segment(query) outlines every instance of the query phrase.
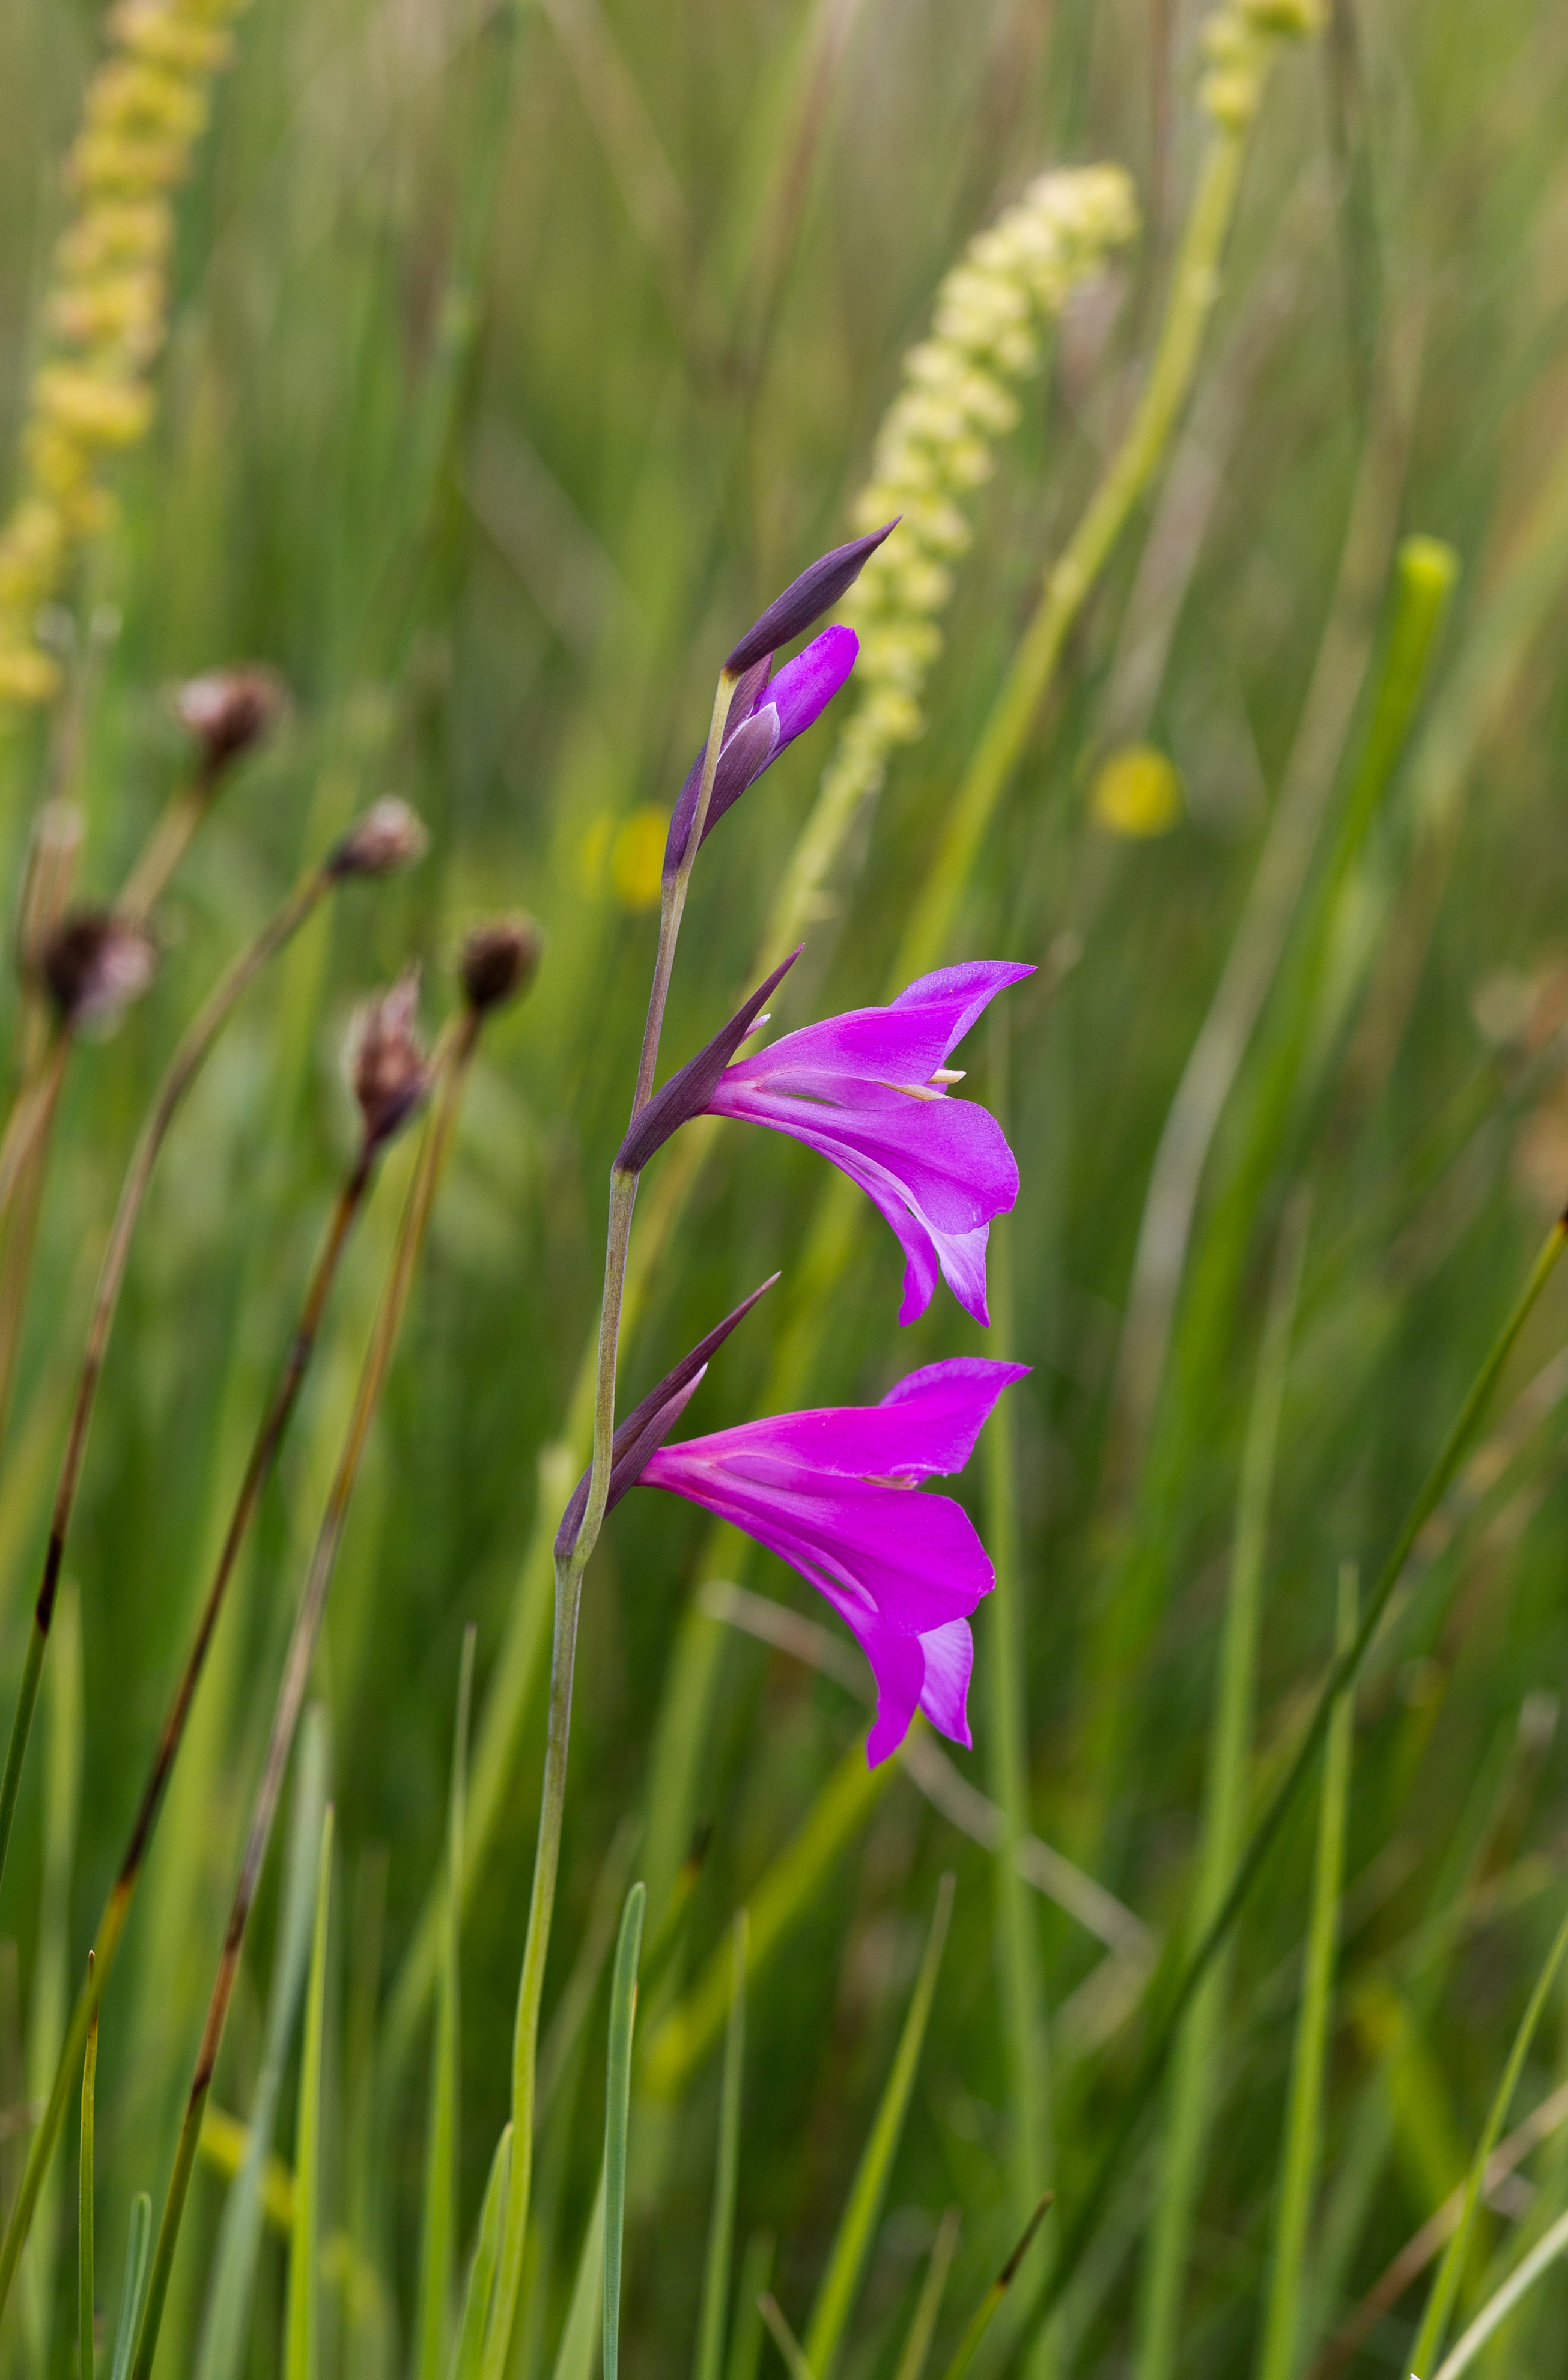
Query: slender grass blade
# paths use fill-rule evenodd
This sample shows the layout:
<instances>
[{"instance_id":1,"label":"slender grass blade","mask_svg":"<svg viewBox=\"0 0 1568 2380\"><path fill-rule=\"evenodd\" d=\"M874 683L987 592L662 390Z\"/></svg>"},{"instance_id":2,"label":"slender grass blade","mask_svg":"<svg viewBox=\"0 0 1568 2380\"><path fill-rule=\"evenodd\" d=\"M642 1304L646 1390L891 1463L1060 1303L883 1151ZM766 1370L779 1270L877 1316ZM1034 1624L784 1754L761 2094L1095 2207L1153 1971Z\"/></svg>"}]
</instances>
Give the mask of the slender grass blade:
<instances>
[{"instance_id":1,"label":"slender grass blade","mask_svg":"<svg viewBox=\"0 0 1568 2380\"><path fill-rule=\"evenodd\" d=\"M468 2275L464 2307L451 2368L452 2380L477 2380L482 2357L485 2331L492 2293L512 2143L512 2126L508 2123L503 2130L492 2158L480 2216L479 2234Z\"/></svg>"},{"instance_id":2,"label":"slender grass blade","mask_svg":"<svg viewBox=\"0 0 1568 2380\"><path fill-rule=\"evenodd\" d=\"M961 2218L958 2207L950 2207L944 2216L936 2236L916 2308L894 2373L894 2380L921 2380L959 2236Z\"/></svg>"},{"instance_id":3,"label":"slender grass blade","mask_svg":"<svg viewBox=\"0 0 1568 2380\"><path fill-rule=\"evenodd\" d=\"M829 2380L853 2310L876 2228L914 2082L937 1982L953 1905L954 1880L950 1873L942 1879L926 1947L894 2058L829 2258L804 2343L805 2358L817 2380Z\"/></svg>"},{"instance_id":4,"label":"slender grass blade","mask_svg":"<svg viewBox=\"0 0 1568 2380\"><path fill-rule=\"evenodd\" d=\"M706 2253L694 2380L719 2380L723 2362L725 2313L729 2289L738 2167L745 2034L745 2001L748 1918L744 1908L736 1912L732 1930L732 1992L726 2034L714 2192Z\"/></svg>"},{"instance_id":5,"label":"slender grass blade","mask_svg":"<svg viewBox=\"0 0 1568 2380\"><path fill-rule=\"evenodd\" d=\"M110 2371L110 2380L127 2380L140 2325L148 2277L152 2228L152 2204L150 2192L138 2192L132 2204L119 2313Z\"/></svg>"},{"instance_id":6,"label":"slender grass blade","mask_svg":"<svg viewBox=\"0 0 1568 2380\"><path fill-rule=\"evenodd\" d=\"M306 2003L296 2142L293 2225L290 2245L283 2380L317 2380L320 2365L320 2199L322 2132L322 2079L326 1990L326 1960L331 1888L334 1812L330 1803L323 1815L318 1865L314 1933Z\"/></svg>"},{"instance_id":7,"label":"slender grass blade","mask_svg":"<svg viewBox=\"0 0 1568 2380\"><path fill-rule=\"evenodd\" d=\"M611 1987L604 2153L602 2380L617 2380L620 2308L632 2049L638 1993L638 1972L647 1894L645 1885L638 1881L627 1895L617 1942Z\"/></svg>"},{"instance_id":8,"label":"slender grass blade","mask_svg":"<svg viewBox=\"0 0 1568 2380\"><path fill-rule=\"evenodd\" d=\"M95 2354L94 2338L94 2238L93 2207L95 2086L98 2041L98 2017L95 2010L89 2029L84 2058L80 2119L79 2174L79 2368L80 2380L93 2380ZM93 1953L89 1951L89 1978L91 1982Z\"/></svg>"},{"instance_id":9,"label":"slender grass blade","mask_svg":"<svg viewBox=\"0 0 1568 2380\"><path fill-rule=\"evenodd\" d=\"M461 1654L448 1812L448 1834L441 1958L432 2051L416 2338L418 2380L439 2380L447 2364L456 2256L460 2034L460 1951L465 1803L468 1727L476 1632L471 1622L465 1632Z\"/></svg>"}]
</instances>

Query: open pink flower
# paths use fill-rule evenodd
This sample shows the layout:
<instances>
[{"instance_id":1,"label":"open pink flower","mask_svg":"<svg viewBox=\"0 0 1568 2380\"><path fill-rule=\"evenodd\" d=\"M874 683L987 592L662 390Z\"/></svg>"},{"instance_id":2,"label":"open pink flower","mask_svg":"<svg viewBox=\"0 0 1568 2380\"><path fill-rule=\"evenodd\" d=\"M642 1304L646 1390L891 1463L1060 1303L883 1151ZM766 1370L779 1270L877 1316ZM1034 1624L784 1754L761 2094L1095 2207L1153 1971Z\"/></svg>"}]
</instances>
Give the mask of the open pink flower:
<instances>
[{"instance_id":1,"label":"open pink flower","mask_svg":"<svg viewBox=\"0 0 1568 2380\"><path fill-rule=\"evenodd\" d=\"M964 1508L947 1497L912 1493L925 1478L962 1469L1001 1391L1028 1367L975 1357L934 1363L907 1376L876 1406L826 1408L750 1422L710 1436L660 1448L640 1466L640 1483L681 1494L777 1553L828 1600L860 1643L876 1678L879 1705L867 1752L873 1767L898 1749L918 1708L942 1734L967 1745L966 1695L974 1649L967 1617L994 1583L993 1568Z\"/></svg>"},{"instance_id":2,"label":"open pink flower","mask_svg":"<svg viewBox=\"0 0 1568 2380\"><path fill-rule=\"evenodd\" d=\"M949 1099L947 1058L998 991L1033 971L1027 965L972 961L918 978L887 1007L857 1010L803 1029L726 1068L709 1104L711 1112L768 1123L817 1149L858 1184L892 1227L906 1254L905 1285L899 1322L906 1325L926 1310L940 1270L961 1305L981 1326L987 1325L986 1255L990 1220L1013 1208L1018 1191L1018 1168L1001 1128L986 1109L972 1101Z\"/></svg>"}]
</instances>

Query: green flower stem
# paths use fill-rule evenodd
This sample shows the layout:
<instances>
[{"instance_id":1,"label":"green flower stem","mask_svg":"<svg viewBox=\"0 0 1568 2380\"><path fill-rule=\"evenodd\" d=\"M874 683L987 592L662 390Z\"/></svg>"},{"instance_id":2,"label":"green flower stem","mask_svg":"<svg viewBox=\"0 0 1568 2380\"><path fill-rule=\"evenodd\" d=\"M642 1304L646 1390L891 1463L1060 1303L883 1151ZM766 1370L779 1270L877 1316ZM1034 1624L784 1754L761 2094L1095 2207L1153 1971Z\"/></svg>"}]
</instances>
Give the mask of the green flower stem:
<instances>
[{"instance_id":1,"label":"green flower stem","mask_svg":"<svg viewBox=\"0 0 1568 2380\"><path fill-rule=\"evenodd\" d=\"M89 2027L85 2046L81 2093L79 2176L79 2380L94 2380L94 2121L98 2028L95 2016ZM89 1952L89 1982L92 1975L93 1953Z\"/></svg>"},{"instance_id":2,"label":"green flower stem","mask_svg":"<svg viewBox=\"0 0 1568 2380\"><path fill-rule=\"evenodd\" d=\"M309 869L287 898L225 972L188 1029L170 1062L125 1177L100 1273L57 1488L44 1562L0 1791L0 1876L4 1872L21 1774L95 1400L132 1241L153 1170L177 1111L224 1026L252 980L309 918L336 880L329 863ZM0 2250L0 2306L4 2302L11 2274Z\"/></svg>"},{"instance_id":3,"label":"green flower stem","mask_svg":"<svg viewBox=\"0 0 1568 2380\"><path fill-rule=\"evenodd\" d=\"M315 1653L345 1524L371 1423L380 1404L478 1037L478 1016L468 1010L458 1025L441 1068L440 1087L426 1134L288 1647L261 1774L165 2200L131 2380L151 2380L161 2319L189 2181L248 1924Z\"/></svg>"},{"instance_id":4,"label":"green flower stem","mask_svg":"<svg viewBox=\"0 0 1568 2380\"><path fill-rule=\"evenodd\" d=\"M539 2025L564 1817L576 1642L583 1576L598 1539L607 1505L614 1426L617 1355L638 1176L616 1166L612 1171L605 1267L595 1363L592 1451L586 1508L571 1548L555 1556L554 1620L541 1815L514 2033L511 2117L514 2140L493 2307L480 2380L504 2380L526 2253L532 2160ZM665 1006L692 868L703 837L735 678L725 669L719 676L697 805L685 849L664 893L658 949L631 1112L633 1121L651 1097Z\"/></svg>"},{"instance_id":5,"label":"green flower stem","mask_svg":"<svg viewBox=\"0 0 1568 2380\"><path fill-rule=\"evenodd\" d=\"M1158 2088L1194 1996L1224 1943L1316 1760L1341 1697L1355 1679L1397 1586L1418 1535L1454 1481L1505 1364L1568 1244L1568 1217L1559 1217L1542 1244L1524 1286L1480 1366L1450 1432L1403 1524L1370 1596L1352 1643L1331 1664L1297 1752L1254 1829L1223 1897L1184 1966L1150 2031L1119 2120L1113 2124L1100 2163L1064 2234L1055 2263L1030 2311L1019 2344L1027 2344L1052 2313L1089 2245L1152 2095Z\"/></svg>"}]
</instances>

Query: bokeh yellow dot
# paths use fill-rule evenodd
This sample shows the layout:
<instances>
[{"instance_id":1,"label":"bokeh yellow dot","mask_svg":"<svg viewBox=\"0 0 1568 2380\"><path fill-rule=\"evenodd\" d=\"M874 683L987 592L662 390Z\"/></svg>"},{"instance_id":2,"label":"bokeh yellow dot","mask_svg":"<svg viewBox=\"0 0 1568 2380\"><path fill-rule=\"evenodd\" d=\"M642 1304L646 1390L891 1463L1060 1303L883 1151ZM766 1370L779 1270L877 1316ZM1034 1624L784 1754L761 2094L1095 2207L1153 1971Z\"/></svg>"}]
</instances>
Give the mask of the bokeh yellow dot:
<instances>
[{"instance_id":1,"label":"bokeh yellow dot","mask_svg":"<svg viewBox=\"0 0 1568 2380\"><path fill-rule=\"evenodd\" d=\"M663 858L669 823L668 813L653 805L642 805L631 812L616 832L611 853L611 877L616 897L626 909L638 912L658 904L661 894Z\"/></svg>"},{"instance_id":2,"label":"bokeh yellow dot","mask_svg":"<svg viewBox=\"0 0 1568 2380\"><path fill-rule=\"evenodd\" d=\"M1169 756L1149 745L1124 746L1105 758L1095 773L1088 794L1091 820L1104 832L1126 838L1147 839L1165 834L1180 822L1184 810L1181 779Z\"/></svg>"}]
</instances>

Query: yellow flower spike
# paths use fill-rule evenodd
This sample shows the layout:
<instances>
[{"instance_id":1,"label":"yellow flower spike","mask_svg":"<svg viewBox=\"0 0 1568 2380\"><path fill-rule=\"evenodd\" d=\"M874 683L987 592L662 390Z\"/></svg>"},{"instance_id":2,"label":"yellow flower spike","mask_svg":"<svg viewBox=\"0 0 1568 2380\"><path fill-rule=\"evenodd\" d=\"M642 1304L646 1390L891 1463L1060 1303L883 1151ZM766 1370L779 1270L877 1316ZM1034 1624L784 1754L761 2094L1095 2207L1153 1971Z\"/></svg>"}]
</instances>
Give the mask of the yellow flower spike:
<instances>
[{"instance_id":1,"label":"yellow flower spike","mask_svg":"<svg viewBox=\"0 0 1568 2380\"><path fill-rule=\"evenodd\" d=\"M127 61L103 69L91 86L84 112L88 125L97 130L133 133L148 131L185 142L192 141L204 126L207 111L206 91L162 67L151 63Z\"/></svg>"},{"instance_id":2,"label":"yellow flower spike","mask_svg":"<svg viewBox=\"0 0 1568 2380\"><path fill-rule=\"evenodd\" d=\"M669 813L650 804L634 808L616 832L610 850L610 874L615 895L625 908L636 912L650 908L660 901L665 844L669 828Z\"/></svg>"},{"instance_id":3,"label":"yellow flower spike","mask_svg":"<svg viewBox=\"0 0 1568 2380\"><path fill-rule=\"evenodd\" d=\"M57 662L36 648L0 642L0 701L18 706L34 707L50 701L59 689L60 674Z\"/></svg>"},{"instance_id":4,"label":"yellow flower spike","mask_svg":"<svg viewBox=\"0 0 1568 2380\"><path fill-rule=\"evenodd\" d=\"M37 411L87 445L120 447L135 443L145 434L152 413L152 393L141 383L83 368L55 365L42 370L34 381L33 395Z\"/></svg>"},{"instance_id":5,"label":"yellow flower spike","mask_svg":"<svg viewBox=\"0 0 1568 2380\"><path fill-rule=\"evenodd\" d=\"M123 0L108 19L111 33L132 55L187 72L213 76L229 62L234 45L227 31L198 20L188 11L164 5L162 0Z\"/></svg>"},{"instance_id":6,"label":"yellow flower spike","mask_svg":"<svg viewBox=\"0 0 1568 2380\"><path fill-rule=\"evenodd\" d=\"M1096 771L1089 789L1089 812L1094 824L1106 832L1127 839L1151 839L1168 833L1181 821L1185 808L1179 774L1169 757L1153 746L1133 744L1108 754Z\"/></svg>"},{"instance_id":7,"label":"yellow flower spike","mask_svg":"<svg viewBox=\"0 0 1568 2380\"><path fill-rule=\"evenodd\" d=\"M48 326L64 343L83 347L115 341L140 364L148 360L163 338L164 285L161 274L146 270L66 285L50 298L47 312Z\"/></svg>"},{"instance_id":8,"label":"yellow flower spike","mask_svg":"<svg viewBox=\"0 0 1568 2380\"><path fill-rule=\"evenodd\" d=\"M167 204L157 200L103 200L63 235L56 250L57 262L64 274L88 277L116 266L162 264L166 259L173 241L173 218Z\"/></svg>"}]
</instances>

